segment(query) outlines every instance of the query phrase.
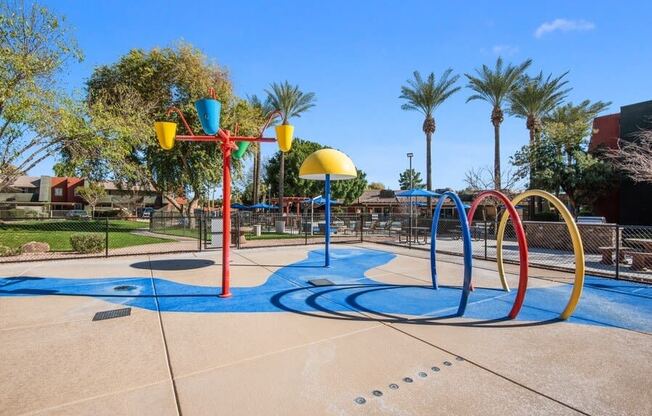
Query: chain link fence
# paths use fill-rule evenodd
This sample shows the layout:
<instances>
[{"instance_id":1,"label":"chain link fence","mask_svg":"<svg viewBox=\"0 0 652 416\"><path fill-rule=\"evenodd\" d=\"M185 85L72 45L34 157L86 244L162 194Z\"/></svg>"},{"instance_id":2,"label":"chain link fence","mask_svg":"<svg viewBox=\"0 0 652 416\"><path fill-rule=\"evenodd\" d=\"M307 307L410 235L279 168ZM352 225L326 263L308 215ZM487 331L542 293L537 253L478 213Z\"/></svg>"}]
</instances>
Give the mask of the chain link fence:
<instances>
[{"instance_id":1,"label":"chain link fence","mask_svg":"<svg viewBox=\"0 0 652 416\"><path fill-rule=\"evenodd\" d=\"M0 221L0 263L58 259L66 259L82 257L103 257L123 255L170 253L174 252L193 251L201 249L199 220L194 218L189 221L144 219L134 217L93 219L88 217L44 218L7 218Z\"/></svg>"},{"instance_id":2,"label":"chain link fence","mask_svg":"<svg viewBox=\"0 0 652 416\"><path fill-rule=\"evenodd\" d=\"M188 217L175 213L157 213L149 219L135 218L7 218L0 220L0 263L7 262L98 256L172 253L214 249L221 247L221 232L212 228L221 224L221 218L202 215ZM625 226L614 224L578 224L585 251L587 274L634 280L652 280L652 226ZM399 246L417 250L430 250L432 219L423 215L395 214L345 214L333 213L331 219L331 242L335 244L369 242ZM292 215L240 211L233 213L231 225L233 247L242 248L320 244L324 244L326 227L323 213ZM572 272L576 266L572 244L566 225L562 222L545 221L524 221L531 265ZM442 253L461 256L464 252L460 225L454 211L439 219L435 250ZM471 227L473 255L477 259L496 260L496 221L474 221ZM509 220L504 238L503 255L506 262L518 262L518 246L513 228Z\"/></svg>"}]
</instances>

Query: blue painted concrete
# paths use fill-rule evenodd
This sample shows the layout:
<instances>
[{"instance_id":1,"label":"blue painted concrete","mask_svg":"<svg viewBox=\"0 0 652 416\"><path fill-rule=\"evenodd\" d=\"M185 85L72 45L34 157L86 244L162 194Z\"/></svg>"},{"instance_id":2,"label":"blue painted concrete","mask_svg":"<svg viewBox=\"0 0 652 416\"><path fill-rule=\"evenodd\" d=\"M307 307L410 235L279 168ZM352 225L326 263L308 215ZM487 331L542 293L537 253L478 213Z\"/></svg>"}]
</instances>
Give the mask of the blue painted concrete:
<instances>
[{"instance_id":1,"label":"blue painted concrete","mask_svg":"<svg viewBox=\"0 0 652 416\"><path fill-rule=\"evenodd\" d=\"M309 252L307 259L286 266L273 273L265 283L256 287L237 287L232 289L234 297L227 299L218 298L219 288L185 284L158 278L95 278L83 279L16 277L0 278L0 297L71 296L91 296L116 304L166 312L205 313L271 312L289 311L305 314L324 314L333 319L367 319L358 312L374 314L374 318L395 320L404 315L413 315L431 323L447 323L446 319L457 314L462 292L460 287L440 286L438 291L429 286L404 286L384 284L364 276L365 271L384 265L396 257L393 253L358 248L331 250L331 267L325 269L323 250ZM585 288L578 308L569 322L631 329L652 334L652 287L647 285L599 278L587 276ZM554 321L566 303L572 288L566 284L553 284L544 288L528 288L524 307L517 319L530 326L530 321ZM516 291L507 293L497 289L478 288L470 294L465 317L490 323L505 317L511 307ZM328 278L337 286L313 287L307 281L316 278ZM130 291L116 291L116 286L134 286Z\"/></svg>"}]
</instances>

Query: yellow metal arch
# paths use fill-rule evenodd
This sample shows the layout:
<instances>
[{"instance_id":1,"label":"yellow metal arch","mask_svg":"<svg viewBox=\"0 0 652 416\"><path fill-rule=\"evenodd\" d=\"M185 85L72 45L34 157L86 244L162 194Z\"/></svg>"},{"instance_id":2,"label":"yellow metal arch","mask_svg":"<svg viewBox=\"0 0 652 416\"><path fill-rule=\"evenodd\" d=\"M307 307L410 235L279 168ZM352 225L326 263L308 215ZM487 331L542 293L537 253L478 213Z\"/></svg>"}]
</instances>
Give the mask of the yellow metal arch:
<instances>
[{"instance_id":1,"label":"yellow metal arch","mask_svg":"<svg viewBox=\"0 0 652 416\"><path fill-rule=\"evenodd\" d=\"M560 319L565 320L571 316L575 309L580 299L583 287L585 270L585 259L583 246L580 234L577 226L571 214L561 201L553 195L547 192L540 190L529 190L517 196L512 201L512 205L516 205L526 198L537 196L545 199L551 203L558 211L562 216L570 234L573 246L575 258L575 278L571 295L566 307L560 315ZM502 216L497 232L497 263L499 275L504 287L508 287L505 277L502 250L503 240L508 218L508 212L505 212Z\"/></svg>"}]
</instances>

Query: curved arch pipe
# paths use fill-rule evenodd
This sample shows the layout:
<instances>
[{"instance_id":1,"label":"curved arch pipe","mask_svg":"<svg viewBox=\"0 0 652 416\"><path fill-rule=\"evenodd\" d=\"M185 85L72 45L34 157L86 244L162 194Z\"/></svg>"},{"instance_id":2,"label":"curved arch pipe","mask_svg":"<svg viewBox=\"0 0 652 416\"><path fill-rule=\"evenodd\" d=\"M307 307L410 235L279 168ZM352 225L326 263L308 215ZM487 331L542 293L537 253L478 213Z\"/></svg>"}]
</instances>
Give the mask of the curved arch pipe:
<instances>
[{"instance_id":1,"label":"curved arch pipe","mask_svg":"<svg viewBox=\"0 0 652 416\"><path fill-rule=\"evenodd\" d=\"M503 193L493 190L489 190L479 194L473 202L469 210L467 218L468 224L472 226L474 213L482 200L492 197L499 199L505 206L507 210L504 215L509 215L513 222L517 238L519 249L519 258L520 264L519 281L516 298L508 315L509 319L515 319L520 311L524 301L527 288L528 276L528 251L526 237L521 220L513 204ZM504 290L509 291L509 287L505 277L504 273L499 273L501 283Z\"/></svg>"},{"instance_id":2,"label":"curved arch pipe","mask_svg":"<svg viewBox=\"0 0 652 416\"><path fill-rule=\"evenodd\" d=\"M582 241L578 228L571 214L561 201L553 195L547 192L540 190L529 190L513 198L511 203L515 206L526 198L537 196L545 199L553 205L562 216L570 234L574 250L575 264L575 277L573 287L570 298L566 306L560 315L560 319L565 320L571 316L577 306L582 293L585 269L585 259ZM504 279L504 268L502 250L503 239L508 217L506 212L502 217L497 232L497 263L499 275L502 282Z\"/></svg>"},{"instance_id":3,"label":"curved arch pipe","mask_svg":"<svg viewBox=\"0 0 652 416\"><path fill-rule=\"evenodd\" d=\"M459 216L463 240L464 256L464 275L462 293L458 310L457 315L460 316L464 314L468 301L471 286L472 264L472 253L471 236L464 206L458 195L449 191L442 194L439 199L433 214L431 230L431 246L430 250L431 270L431 276L434 289L438 289L436 265L436 238L438 222L443 204L446 199L451 199L455 204L457 209L460 214Z\"/></svg>"}]
</instances>

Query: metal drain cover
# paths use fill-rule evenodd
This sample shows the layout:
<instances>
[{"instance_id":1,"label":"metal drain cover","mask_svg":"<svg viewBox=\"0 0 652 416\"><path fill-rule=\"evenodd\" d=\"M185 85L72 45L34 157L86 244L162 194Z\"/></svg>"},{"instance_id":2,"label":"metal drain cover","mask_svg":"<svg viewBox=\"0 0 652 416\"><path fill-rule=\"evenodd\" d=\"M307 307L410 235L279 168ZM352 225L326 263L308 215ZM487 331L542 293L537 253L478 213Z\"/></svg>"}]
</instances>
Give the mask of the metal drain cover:
<instances>
[{"instance_id":1,"label":"metal drain cover","mask_svg":"<svg viewBox=\"0 0 652 416\"><path fill-rule=\"evenodd\" d=\"M124 308L120 309L97 312L93 317L92 321L97 321L116 318L130 316L131 308Z\"/></svg>"},{"instance_id":2,"label":"metal drain cover","mask_svg":"<svg viewBox=\"0 0 652 416\"><path fill-rule=\"evenodd\" d=\"M309 283L314 286L330 286L334 285L334 283L328 279L323 278L320 278L316 279L308 280L308 284Z\"/></svg>"},{"instance_id":3,"label":"metal drain cover","mask_svg":"<svg viewBox=\"0 0 652 416\"><path fill-rule=\"evenodd\" d=\"M116 291L129 291L137 289L137 287L132 285L122 285L118 286L115 286L114 289Z\"/></svg>"}]
</instances>

